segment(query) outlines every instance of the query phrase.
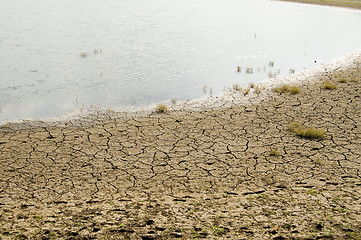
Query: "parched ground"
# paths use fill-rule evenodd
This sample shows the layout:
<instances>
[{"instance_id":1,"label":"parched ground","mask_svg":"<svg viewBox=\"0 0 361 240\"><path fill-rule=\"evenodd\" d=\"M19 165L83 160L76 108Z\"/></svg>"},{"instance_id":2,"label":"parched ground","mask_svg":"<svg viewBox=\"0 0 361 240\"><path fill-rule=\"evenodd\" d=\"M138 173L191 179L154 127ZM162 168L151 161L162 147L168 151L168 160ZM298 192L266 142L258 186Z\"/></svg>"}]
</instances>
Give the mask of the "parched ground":
<instances>
[{"instance_id":1,"label":"parched ground","mask_svg":"<svg viewBox=\"0 0 361 240\"><path fill-rule=\"evenodd\" d=\"M134 118L113 118L79 126L58 126L18 129L7 126L0 127L0 239L202 239L361 239L361 67L360 58L349 67L313 76L313 83L305 83L299 86L300 93L272 93L258 104L189 112L173 112ZM324 139L313 139L296 136L289 128L289 124L296 121L306 128L324 129L326 133ZM336 89L325 89L323 84L326 79L336 85Z\"/></svg>"}]
</instances>

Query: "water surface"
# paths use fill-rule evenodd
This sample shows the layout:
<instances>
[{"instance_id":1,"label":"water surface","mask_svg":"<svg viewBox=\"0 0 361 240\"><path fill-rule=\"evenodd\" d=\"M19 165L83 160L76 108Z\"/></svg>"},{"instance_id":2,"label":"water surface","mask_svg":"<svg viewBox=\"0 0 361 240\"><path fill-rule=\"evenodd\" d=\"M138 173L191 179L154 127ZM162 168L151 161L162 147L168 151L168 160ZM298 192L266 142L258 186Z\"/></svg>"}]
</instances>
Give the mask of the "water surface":
<instances>
[{"instance_id":1,"label":"water surface","mask_svg":"<svg viewBox=\"0 0 361 240\"><path fill-rule=\"evenodd\" d=\"M361 35L359 28L361 21L361 11L263 0L185 0L181 1L169 0L76 0L51 1L47 0L0 0L0 123L22 119L63 116L82 106L97 105L107 107L145 106L171 99L183 100L218 94L235 84L245 85L261 81L271 76L288 75L290 70L300 71L360 49ZM237 72L237 66L241 67L241 73ZM252 68L254 73L245 73Z\"/></svg>"}]
</instances>

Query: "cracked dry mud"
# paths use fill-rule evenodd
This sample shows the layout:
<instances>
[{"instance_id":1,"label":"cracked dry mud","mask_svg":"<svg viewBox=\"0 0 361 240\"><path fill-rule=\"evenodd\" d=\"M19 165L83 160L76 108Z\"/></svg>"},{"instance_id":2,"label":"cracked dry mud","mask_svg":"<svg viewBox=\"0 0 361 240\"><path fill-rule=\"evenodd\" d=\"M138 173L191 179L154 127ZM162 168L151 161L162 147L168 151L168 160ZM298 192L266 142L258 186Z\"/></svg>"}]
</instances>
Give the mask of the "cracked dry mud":
<instances>
[{"instance_id":1,"label":"cracked dry mud","mask_svg":"<svg viewBox=\"0 0 361 240\"><path fill-rule=\"evenodd\" d=\"M152 114L146 117L128 118L111 118L91 124L60 126L13 128L9 125L0 127L0 239L169 239L173 238L246 239L361 239L361 71L360 60L347 68L314 76L313 82L299 85L301 92L295 95L270 93L261 103L226 108L206 109L202 111L174 111L167 114ZM326 129L326 139L306 139L294 135L287 127L291 121L297 121L307 127ZM329 79L338 86L332 90L321 88L324 79Z\"/></svg>"}]
</instances>

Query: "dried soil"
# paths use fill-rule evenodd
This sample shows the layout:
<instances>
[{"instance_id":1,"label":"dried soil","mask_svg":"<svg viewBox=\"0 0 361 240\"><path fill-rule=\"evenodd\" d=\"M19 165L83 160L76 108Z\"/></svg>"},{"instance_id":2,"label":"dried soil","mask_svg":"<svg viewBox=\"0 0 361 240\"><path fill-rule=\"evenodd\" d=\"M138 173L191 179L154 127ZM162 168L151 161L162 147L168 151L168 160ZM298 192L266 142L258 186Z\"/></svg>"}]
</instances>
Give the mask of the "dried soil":
<instances>
[{"instance_id":1,"label":"dried soil","mask_svg":"<svg viewBox=\"0 0 361 240\"><path fill-rule=\"evenodd\" d=\"M51 125L36 126L4 125L0 129L0 239L170 239L174 238L193 239L361 239L361 55L351 64L308 77L310 81L299 84L300 92L296 94L285 92L268 92L258 103L195 111L179 111L132 118L111 117L76 125ZM327 136L323 139L304 138L294 134L287 126L295 121L307 128L325 129ZM334 89L325 89L322 84L326 79L338 86Z\"/></svg>"}]
</instances>

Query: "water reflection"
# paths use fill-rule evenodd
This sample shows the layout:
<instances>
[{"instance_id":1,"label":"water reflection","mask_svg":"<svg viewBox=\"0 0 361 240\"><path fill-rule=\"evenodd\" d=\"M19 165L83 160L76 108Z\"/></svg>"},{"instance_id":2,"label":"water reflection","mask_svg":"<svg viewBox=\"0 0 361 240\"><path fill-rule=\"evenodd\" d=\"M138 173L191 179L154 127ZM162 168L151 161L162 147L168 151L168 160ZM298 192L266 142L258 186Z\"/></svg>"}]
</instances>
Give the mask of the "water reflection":
<instances>
[{"instance_id":1,"label":"water reflection","mask_svg":"<svg viewBox=\"0 0 361 240\"><path fill-rule=\"evenodd\" d=\"M357 30L361 19L361 15L359 11L276 2L265 0L217 0L181 1L157 0L153 1L139 0L111 0L104 2L93 0L63 1L57 2L54 11L54 3L46 0L27 1L23 0L0 0L0 28L2 32L0 39L0 102L3 112L0 116L0 122L25 118L61 116L72 111L80 105L122 106L137 105L146 105L170 99L179 100L198 98L205 94L219 94L225 88L229 88L236 84L243 86L271 77L293 73L360 49L361 33Z\"/></svg>"}]
</instances>

